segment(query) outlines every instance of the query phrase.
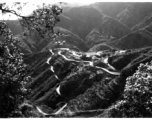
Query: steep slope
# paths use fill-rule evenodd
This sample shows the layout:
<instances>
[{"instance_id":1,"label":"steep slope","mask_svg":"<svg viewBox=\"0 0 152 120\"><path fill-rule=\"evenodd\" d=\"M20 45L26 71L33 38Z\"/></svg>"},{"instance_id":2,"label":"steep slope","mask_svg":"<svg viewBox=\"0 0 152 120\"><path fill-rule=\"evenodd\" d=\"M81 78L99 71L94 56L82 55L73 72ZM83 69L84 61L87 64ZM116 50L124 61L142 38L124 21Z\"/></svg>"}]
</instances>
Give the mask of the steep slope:
<instances>
[{"instance_id":1,"label":"steep slope","mask_svg":"<svg viewBox=\"0 0 152 120\"><path fill-rule=\"evenodd\" d=\"M124 2L97 2L91 5L94 7L96 7L101 10L103 14L110 16L113 18L114 18L122 11L127 7L128 3Z\"/></svg>"},{"instance_id":2,"label":"steep slope","mask_svg":"<svg viewBox=\"0 0 152 120\"><path fill-rule=\"evenodd\" d=\"M42 110L44 116L57 116L63 117L67 116L72 117L76 116L87 117L96 116L100 114L119 99L120 95L123 92L127 77L133 75L140 63L145 63L151 61L152 55L151 56L152 50L150 47L148 48L139 49L135 50L121 51L89 52L83 53L74 51L67 48L63 48L51 50L48 51L25 56L25 62L29 64L31 72L29 72L33 79L29 84L29 88L31 88L32 92L29 96L29 101L31 101L31 105L36 106L37 112ZM48 112L46 108L51 110Z\"/></svg>"},{"instance_id":3,"label":"steep slope","mask_svg":"<svg viewBox=\"0 0 152 120\"><path fill-rule=\"evenodd\" d=\"M60 40L62 45L60 46L54 43L55 42L51 40L49 41L48 42L48 43L45 41L40 42L37 46L37 47L41 47L42 51L47 50L51 48L55 48L59 47L63 46L62 47L74 49L80 51L87 51L88 49L88 48L83 40L77 35L66 29L64 29L60 27L56 27L55 30L56 31L58 31L64 34L62 37L58 38L58 40ZM42 45L44 45L45 44L44 48Z\"/></svg>"},{"instance_id":4,"label":"steep slope","mask_svg":"<svg viewBox=\"0 0 152 120\"><path fill-rule=\"evenodd\" d=\"M107 41L110 40L110 37L102 35L101 34L98 29L94 28L86 37L86 38L85 42L88 47L90 48L95 45L99 43L102 43Z\"/></svg>"},{"instance_id":5,"label":"steep slope","mask_svg":"<svg viewBox=\"0 0 152 120\"><path fill-rule=\"evenodd\" d=\"M17 35L15 35L15 39L19 40L20 41L18 46L19 46L22 52L27 53L25 52L24 51L24 46L27 46L29 52L30 50L30 54L32 52L37 52L38 50L37 45L41 40L42 39L38 33L37 31L32 31L30 32L26 32L26 34L22 33Z\"/></svg>"},{"instance_id":6,"label":"steep slope","mask_svg":"<svg viewBox=\"0 0 152 120\"><path fill-rule=\"evenodd\" d=\"M107 34L105 35L112 37L110 36L117 38L119 38L129 33L130 31L129 27L128 29L127 27L116 20L112 18L108 17L104 17L103 19L103 23L101 27L100 28L100 32L103 34Z\"/></svg>"},{"instance_id":7,"label":"steep slope","mask_svg":"<svg viewBox=\"0 0 152 120\"><path fill-rule=\"evenodd\" d=\"M57 25L69 30L78 35L83 39L95 28L99 30L101 34L105 35L110 36L110 35L114 37L119 38L129 33L130 31L131 30L124 25L120 23L116 20L108 16L103 14L100 10L94 7L90 6L84 6L82 7L76 7L72 8L67 11L63 13L66 18L61 16L61 22ZM68 18L70 18L68 24L67 23L67 22L64 23L65 20L63 20Z\"/></svg>"},{"instance_id":8,"label":"steep slope","mask_svg":"<svg viewBox=\"0 0 152 120\"><path fill-rule=\"evenodd\" d=\"M54 50L50 50L50 52L44 52L31 55L29 57L25 56L25 62L29 64L30 64L30 74L34 79L30 84L29 82L29 86L32 90L32 92L29 96L29 100L35 104L41 106L45 105L49 107L55 111L62 106L58 106L59 103L63 103L67 102L72 99L81 94L87 89L92 86L95 82L100 81L100 79L108 75L109 77L108 72L110 72L111 70L112 77L120 73L114 71L111 67L102 62L100 62L100 57L98 61L98 62L89 61L93 58L91 56L95 56L96 54L97 53L92 54L92 55L88 53L80 53L66 49L62 48L64 49ZM60 87L58 92L57 88ZM89 55L90 57L86 57ZM92 67L95 66L97 67Z\"/></svg>"},{"instance_id":9,"label":"steep slope","mask_svg":"<svg viewBox=\"0 0 152 120\"><path fill-rule=\"evenodd\" d=\"M122 23L131 28L138 24L139 23L146 17L151 13L152 7L152 3L147 3L149 2L142 3L139 2L135 3L127 3L127 8L120 12L116 17L116 19L117 19Z\"/></svg>"},{"instance_id":10,"label":"steep slope","mask_svg":"<svg viewBox=\"0 0 152 120\"><path fill-rule=\"evenodd\" d=\"M106 110L100 115L97 117L109 117L130 118L147 118L147 117L151 118L152 116L151 112L150 112L152 108L150 107L152 103L151 102L151 97L152 95L151 90L152 90L151 86L152 82L151 83L152 76L151 71L152 73L152 61L150 62L145 63L147 64L140 64L137 71L131 76L127 78L126 85L124 91L123 97L119 100L113 105Z\"/></svg>"},{"instance_id":11,"label":"steep slope","mask_svg":"<svg viewBox=\"0 0 152 120\"><path fill-rule=\"evenodd\" d=\"M17 20L7 20L5 21L10 29L14 35L17 35L23 32L23 30L21 26L19 21Z\"/></svg>"},{"instance_id":12,"label":"steep slope","mask_svg":"<svg viewBox=\"0 0 152 120\"><path fill-rule=\"evenodd\" d=\"M152 23L152 14L149 14L149 15L145 17L142 21L132 28L132 31L136 31L148 26Z\"/></svg>"},{"instance_id":13,"label":"steep slope","mask_svg":"<svg viewBox=\"0 0 152 120\"><path fill-rule=\"evenodd\" d=\"M130 28L131 28L137 24L138 22L138 21L130 11L128 10L130 6L129 5L126 9L119 13L116 17L117 20L125 25Z\"/></svg>"},{"instance_id":14,"label":"steep slope","mask_svg":"<svg viewBox=\"0 0 152 120\"><path fill-rule=\"evenodd\" d=\"M51 48L57 48L61 46L64 47L71 48L76 50L77 49L79 51L87 51L88 49L88 48L85 44L85 43L78 35L74 34L68 30L64 29L60 27L56 27L54 28L56 32L60 32L64 34L63 36L58 38L58 39L62 45L60 45L52 39L51 38L48 40L41 38L37 32L35 31L34 31L24 34L17 35L14 37L20 41L18 45L23 53L29 53L43 51L47 50Z\"/></svg>"},{"instance_id":15,"label":"steep slope","mask_svg":"<svg viewBox=\"0 0 152 120\"><path fill-rule=\"evenodd\" d=\"M60 26L60 31L66 34L67 35L63 37L63 42L65 39L65 44L61 47L66 47L79 50L86 51L89 49L85 44L85 43L82 41L86 39L88 46L93 47L89 45L93 43L92 42L96 40L95 44L97 44L105 40L102 39L106 39L111 40L111 36L113 38L117 38L117 39L129 33L130 29L113 18L103 14L99 8L95 7L92 5L88 6L82 6L72 7L66 8L66 10L61 16L60 14L61 20L61 22L56 26ZM51 41L53 40L45 40L40 37L36 31L28 32L27 31L26 35L21 34L22 30L20 25L18 21L7 21L14 34L19 34L15 37L20 40L19 48L20 47L22 52L26 53L37 52L42 50L43 51L50 48L58 47L60 47ZM98 40L96 38L99 36L95 37L91 38L90 34L89 34L94 28L99 30L101 38L101 40L100 41L100 36Z\"/></svg>"},{"instance_id":16,"label":"steep slope","mask_svg":"<svg viewBox=\"0 0 152 120\"><path fill-rule=\"evenodd\" d=\"M151 13L152 9L152 3L151 2L147 2L141 3L142 2L138 2L136 3L132 3L128 4L131 6L128 8L129 12L130 10L132 14L138 21L139 22L142 20Z\"/></svg>"},{"instance_id":17,"label":"steep slope","mask_svg":"<svg viewBox=\"0 0 152 120\"><path fill-rule=\"evenodd\" d=\"M118 40L117 40L107 43L108 44L114 47L122 49L131 49L140 48L148 46L152 46L152 27L151 25L143 29L141 29L137 31L131 33L123 37Z\"/></svg>"}]
</instances>

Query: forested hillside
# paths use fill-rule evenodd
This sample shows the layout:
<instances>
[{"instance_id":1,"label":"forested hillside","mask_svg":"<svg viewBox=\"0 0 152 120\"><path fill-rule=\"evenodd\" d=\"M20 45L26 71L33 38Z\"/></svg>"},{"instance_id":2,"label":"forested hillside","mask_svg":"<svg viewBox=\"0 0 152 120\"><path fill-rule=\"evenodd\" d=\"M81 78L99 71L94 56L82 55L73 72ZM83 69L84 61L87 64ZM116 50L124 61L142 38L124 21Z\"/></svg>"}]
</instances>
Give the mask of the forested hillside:
<instances>
[{"instance_id":1,"label":"forested hillside","mask_svg":"<svg viewBox=\"0 0 152 120\"><path fill-rule=\"evenodd\" d=\"M14 117L21 118L39 117L48 118L65 118L69 117L76 118L86 118L90 117L99 118L143 118L152 117L152 81L152 26L151 22L152 10L152 3L141 3L135 2L131 3L127 2L98 2L87 5L65 3L61 2L55 5L44 3L40 5L28 15L22 13L23 8L30 3L25 3L15 2L11 7L4 3L0 3L0 11L4 14L12 14L17 16L19 20L6 20L0 19L0 77L1 94L0 103L0 118L10 118Z\"/></svg>"}]
</instances>

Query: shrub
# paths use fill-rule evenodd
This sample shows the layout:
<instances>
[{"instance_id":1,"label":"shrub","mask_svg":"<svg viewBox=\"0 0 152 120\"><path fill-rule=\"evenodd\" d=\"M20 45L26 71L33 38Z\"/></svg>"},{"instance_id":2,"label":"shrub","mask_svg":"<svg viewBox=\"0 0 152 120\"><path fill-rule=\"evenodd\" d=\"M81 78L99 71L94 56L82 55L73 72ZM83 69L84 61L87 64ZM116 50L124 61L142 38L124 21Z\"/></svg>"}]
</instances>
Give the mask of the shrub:
<instances>
[{"instance_id":1,"label":"shrub","mask_svg":"<svg viewBox=\"0 0 152 120\"><path fill-rule=\"evenodd\" d=\"M16 114L15 111L20 103L24 101L25 96L28 92L27 88L26 90L26 85L30 77L26 76L27 67L26 66L23 62L22 53L21 54L19 50L14 44L18 43L16 42L18 41L14 39L13 36L10 31L5 22L0 22L0 48L2 51L2 52L0 56L0 96L0 117L9 117L14 115L12 114Z\"/></svg>"},{"instance_id":2,"label":"shrub","mask_svg":"<svg viewBox=\"0 0 152 120\"><path fill-rule=\"evenodd\" d=\"M152 62L144 64L140 64L138 68L138 69L134 75L127 78L126 83L125 89L124 90L123 99L119 101L109 109L110 116L113 117L152 117Z\"/></svg>"}]
</instances>

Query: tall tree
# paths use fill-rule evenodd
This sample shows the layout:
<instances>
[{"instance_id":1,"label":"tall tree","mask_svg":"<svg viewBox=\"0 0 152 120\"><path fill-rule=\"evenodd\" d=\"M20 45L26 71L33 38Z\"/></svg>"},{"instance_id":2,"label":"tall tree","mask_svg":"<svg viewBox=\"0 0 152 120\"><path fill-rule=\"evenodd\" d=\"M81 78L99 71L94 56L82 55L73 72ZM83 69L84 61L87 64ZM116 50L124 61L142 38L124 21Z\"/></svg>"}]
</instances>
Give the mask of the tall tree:
<instances>
[{"instance_id":1,"label":"tall tree","mask_svg":"<svg viewBox=\"0 0 152 120\"><path fill-rule=\"evenodd\" d=\"M26 95L29 91L26 87L27 84L30 79L31 81L31 77L27 75L27 66L23 61L23 53L20 52L19 48L15 47L18 42L15 38L5 22L1 20L0 25L0 92L0 117L12 117L15 115L15 111L17 110L19 105L24 101ZM9 8L6 3L0 3L0 11L4 14L11 13L19 17L20 22L24 29L24 33L26 29L30 31L33 30L39 31L38 32L41 36L45 38L49 38L51 37L56 38L59 34L60 33L55 33L53 28L58 21L59 23L59 19L58 15L62 12L61 8L55 5L52 6L50 5L43 4L43 6L41 9L40 7L36 10L30 15L28 16L24 16L20 14L16 11ZM22 6L21 3L14 3L14 6L18 5L18 10L22 10Z\"/></svg>"}]
</instances>

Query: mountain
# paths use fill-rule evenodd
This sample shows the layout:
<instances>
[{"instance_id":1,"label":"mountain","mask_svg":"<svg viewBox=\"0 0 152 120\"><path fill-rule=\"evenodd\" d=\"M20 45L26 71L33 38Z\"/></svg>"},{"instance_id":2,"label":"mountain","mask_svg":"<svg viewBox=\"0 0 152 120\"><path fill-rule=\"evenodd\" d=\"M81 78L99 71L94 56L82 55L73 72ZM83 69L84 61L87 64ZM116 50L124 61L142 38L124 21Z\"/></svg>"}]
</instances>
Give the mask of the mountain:
<instances>
[{"instance_id":1,"label":"mountain","mask_svg":"<svg viewBox=\"0 0 152 120\"><path fill-rule=\"evenodd\" d=\"M125 25L130 28L131 28L137 24L138 22L138 21L134 16L129 10L130 5L129 7L128 5L128 7L119 13L116 17L117 20Z\"/></svg>"},{"instance_id":2,"label":"mountain","mask_svg":"<svg viewBox=\"0 0 152 120\"><path fill-rule=\"evenodd\" d=\"M142 21L132 28L132 31L136 31L146 27L150 25L152 22L152 14L149 14L149 15L145 17Z\"/></svg>"},{"instance_id":3,"label":"mountain","mask_svg":"<svg viewBox=\"0 0 152 120\"><path fill-rule=\"evenodd\" d=\"M29 65L30 69L29 73L34 79L29 83L28 87L33 91L28 97L31 105L36 107L35 111L44 116L69 117L94 117L101 114L105 111L113 104L120 99L120 95L124 93L123 92L126 82L127 77L131 76L137 69L140 63L146 63L151 61L152 55L151 56L152 51L151 47L139 49L123 51L119 50L112 51L88 52L78 52L65 48L56 49L38 53L25 56L25 62ZM37 112L41 110L41 112Z\"/></svg>"},{"instance_id":4,"label":"mountain","mask_svg":"<svg viewBox=\"0 0 152 120\"><path fill-rule=\"evenodd\" d=\"M151 2L147 2L141 3L142 2L138 2L136 3L130 3L130 7L128 8L129 12L130 10L132 14L138 21L139 22L143 20L143 19L151 13L152 9L151 5L152 7L152 3Z\"/></svg>"},{"instance_id":5,"label":"mountain","mask_svg":"<svg viewBox=\"0 0 152 120\"><path fill-rule=\"evenodd\" d=\"M20 41L18 45L18 46L21 50L22 52L26 54L31 53L47 50L51 48L57 48L61 46L57 43L57 40L55 41L51 38L48 40L45 39L40 36L37 31L33 31L31 32L25 34L27 35L23 34L20 34L15 36L15 39L18 39ZM87 51L89 49L86 45L84 41L77 35L67 30L60 27L56 27L55 29L54 27L55 31L59 32L58 31L64 34L63 36L58 38L58 39L62 45L62 47L65 47L73 49L80 51Z\"/></svg>"},{"instance_id":6,"label":"mountain","mask_svg":"<svg viewBox=\"0 0 152 120\"><path fill-rule=\"evenodd\" d=\"M116 19L130 28L134 27L136 25L142 21L143 21L143 19L149 15L150 13L151 15L152 7L151 9L152 3L148 3L148 2L143 3L137 2L139 3L127 3L127 7L118 14L117 13Z\"/></svg>"},{"instance_id":7,"label":"mountain","mask_svg":"<svg viewBox=\"0 0 152 120\"><path fill-rule=\"evenodd\" d=\"M47 39L41 38L36 31L27 32L23 35L19 22L13 21L7 21L10 27L15 35L14 38L20 41L17 45L24 54L24 61L28 67L28 74L32 77L27 86L27 88L31 91L28 95L24 103L20 105L21 112L24 112L26 117L105 117L152 117L152 101L151 97L152 95L151 80L152 76L151 72L152 60L152 28L151 19L152 3L131 3L127 2L123 3L102 3L98 2L87 6L70 6L65 4L63 14L60 15L61 20L53 30L64 34L55 40L53 38Z\"/></svg>"},{"instance_id":8,"label":"mountain","mask_svg":"<svg viewBox=\"0 0 152 120\"><path fill-rule=\"evenodd\" d=\"M94 45L101 43L108 40L113 40L113 38L119 39L120 38L129 33L130 33L130 29L115 19L102 13L102 11L98 8L93 6L93 5L90 5L86 6L68 7L66 8L65 6L65 10L61 16L60 14L61 22L57 24L57 30L55 31L60 31L60 32L65 34L62 38L58 38L61 40L59 41L65 41L63 46L61 47L66 47L74 49L80 51L86 51ZM14 37L19 40L20 40L19 46L22 52L26 54L36 52L43 51L51 48L58 47L58 43L54 42L52 39L48 40L46 40L40 37L36 31L31 31L25 34L22 34L22 30L20 25L18 21L8 21L10 20L6 21L9 25L10 28L16 36ZM96 30L98 30L99 34L100 35L96 36Z\"/></svg>"},{"instance_id":9,"label":"mountain","mask_svg":"<svg viewBox=\"0 0 152 120\"><path fill-rule=\"evenodd\" d=\"M88 6L66 7L62 15L60 15L61 21L54 29L57 32L63 33L63 36L59 37L55 42L53 39L46 40L37 35L36 31L34 31L25 35L21 34L16 36L16 39L20 39L20 44L19 46L24 52L29 53L24 55L24 60L29 69L28 73L31 77L31 80L27 86L31 91L28 95L24 111L28 116L30 115L38 117L121 117L130 117L139 116L152 117L151 110L152 110L151 101L151 69L152 49L152 28L151 19L152 3L96 3Z\"/></svg>"},{"instance_id":10,"label":"mountain","mask_svg":"<svg viewBox=\"0 0 152 120\"><path fill-rule=\"evenodd\" d=\"M127 2L97 2L91 5L92 6L99 9L99 11L100 9L102 13L113 18L114 18L129 5L128 4Z\"/></svg>"},{"instance_id":11,"label":"mountain","mask_svg":"<svg viewBox=\"0 0 152 120\"><path fill-rule=\"evenodd\" d=\"M11 30L14 35L17 35L23 32L22 27L20 24L21 23L17 20L5 20L5 22L6 22L8 26Z\"/></svg>"},{"instance_id":12,"label":"mountain","mask_svg":"<svg viewBox=\"0 0 152 120\"><path fill-rule=\"evenodd\" d=\"M63 42L62 47L74 49L76 50L77 49L79 51L87 51L88 49L88 48L83 40L77 35L66 29L64 29L60 27L56 27L55 30L60 32L64 34L63 36L58 39L62 42ZM54 41L51 41L47 43L46 42L42 41L43 42L40 42L37 46L41 47L42 51L49 49L50 48L59 47L61 46L56 46L58 45L54 44ZM44 46L42 46L44 42L44 44L46 43L46 46L42 47Z\"/></svg>"},{"instance_id":13,"label":"mountain","mask_svg":"<svg viewBox=\"0 0 152 120\"><path fill-rule=\"evenodd\" d=\"M118 48L123 49L133 49L145 47L150 46L152 46L152 25L151 25L149 26L148 26L144 28L137 31L131 33L123 37L118 40L113 41L108 43L108 45Z\"/></svg>"},{"instance_id":14,"label":"mountain","mask_svg":"<svg viewBox=\"0 0 152 120\"><path fill-rule=\"evenodd\" d=\"M129 33L130 31L131 30L124 25L120 23L116 20L111 17L104 14L98 9L89 5L91 6L86 6L76 7L72 8L67 11L63 13L64 17L62 15L61 18L61 22L57 25L63 28L67 29L71 31L75 34L76 34L81 37L79 38L85 39L85 38L94 28L99 30L101 34L109 36L110 35L114 37L119 38Z\"/></svg>"},{"instance_id":15,"label":"mountain","mask_svg":"<svg viewBox=\"0 0 152 120\"><path fill-rule=\"evenodd\" d=\"M101 35L101 34L98 29L93 29L86 37L86 38L85 42L87 46L91 48L92 47L96 44L105 42L109 40L110 38L107 36Z\"/></svg>"}]
</instances>

